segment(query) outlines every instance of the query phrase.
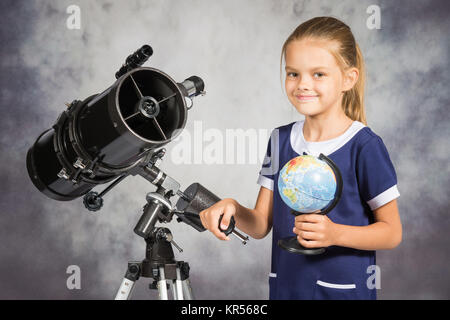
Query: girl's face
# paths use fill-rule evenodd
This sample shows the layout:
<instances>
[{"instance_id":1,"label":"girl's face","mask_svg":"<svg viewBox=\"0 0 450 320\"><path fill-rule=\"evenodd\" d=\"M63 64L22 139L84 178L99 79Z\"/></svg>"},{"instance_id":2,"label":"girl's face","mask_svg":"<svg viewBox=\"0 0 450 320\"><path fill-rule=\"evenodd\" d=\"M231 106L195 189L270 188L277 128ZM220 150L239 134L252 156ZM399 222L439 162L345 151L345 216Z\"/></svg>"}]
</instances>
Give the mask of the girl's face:
<instances>
[{"instance_id":1,"label":"girl's face","mask_svg":"<svg viewBox=\"0 0 450 320\"><path fill-rule=\"evenodd\" d=\"M285 58L286 62L286 76L285 87L288 98L298 112L306 116L313 116L324 113L331 110L341 110L341 103L344 90L348 90L348 81L344 81L342 73L334 57L323 45L323 43L316 40L304 40L290 42L286 48Z\"/></svg>"}]
</instances>

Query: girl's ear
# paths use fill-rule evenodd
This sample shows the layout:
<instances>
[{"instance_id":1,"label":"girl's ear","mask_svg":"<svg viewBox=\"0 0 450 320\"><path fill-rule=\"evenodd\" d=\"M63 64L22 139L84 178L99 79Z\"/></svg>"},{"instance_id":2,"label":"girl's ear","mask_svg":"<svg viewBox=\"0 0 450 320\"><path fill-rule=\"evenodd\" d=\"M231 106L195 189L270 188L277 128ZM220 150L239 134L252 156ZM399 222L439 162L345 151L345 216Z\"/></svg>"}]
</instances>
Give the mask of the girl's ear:
<instances>
[{"instance_id":1,"label":"girl's ear","mask_svg":"<svg viewBox=\"0 0 450 320\"><path fill-rule=\"evenodd\" d=\"M343 92L351 90L356 83L358 79L359 75L359 71L357 68L353 67L346 70L344 74L343 85Z\"/></svg>"}]
</instances>

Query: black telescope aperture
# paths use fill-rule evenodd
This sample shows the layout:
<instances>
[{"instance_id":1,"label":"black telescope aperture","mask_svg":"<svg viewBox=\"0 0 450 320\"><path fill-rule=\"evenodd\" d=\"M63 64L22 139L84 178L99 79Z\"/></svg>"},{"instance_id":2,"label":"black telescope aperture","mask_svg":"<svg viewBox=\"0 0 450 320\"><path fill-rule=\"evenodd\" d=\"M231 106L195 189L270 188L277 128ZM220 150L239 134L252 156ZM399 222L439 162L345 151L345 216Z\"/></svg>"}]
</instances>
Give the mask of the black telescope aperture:
<instances>
[{"instance_id":1,"label":"black telescope aperture","mask_svg":"<svg viewBox=\"0 0 450 320\"><path fill-rule=\"evenodd\" d=\"M187 118L187 107L185 98L199 94L199 89L203 82L196 76L195 86L197 90L186 90L186 82L179 84L162 71L153 68L139 67L127 72L118 78L114 84L102 93L90 97L82 101L75 101L61 114L53 127L40 135L27 154L27 168L32 181L38 189L49 197L58 200L72 200L85 194L96 185L109 182L135 167L147 153L168 143L179 135L185 126Z\"/></svg>"},{"instance_id":2,"label":"black telescope aperture","mask_svg":"<svg viewBox=\"0 0 450 320\"><path fill-rule=\"evenodd\" d=\"M129 73L130 77L125 77L118 86L119 93L116 98L116 105L119 106L120 122L126 124L124 130L132 132L148 143L154 145L159 145L167 143L176 137L185 126L187 109L184 97L177 84L166 75L160 71L155 69L141 69L136 69Z\"/></svg>"}]
</instances>

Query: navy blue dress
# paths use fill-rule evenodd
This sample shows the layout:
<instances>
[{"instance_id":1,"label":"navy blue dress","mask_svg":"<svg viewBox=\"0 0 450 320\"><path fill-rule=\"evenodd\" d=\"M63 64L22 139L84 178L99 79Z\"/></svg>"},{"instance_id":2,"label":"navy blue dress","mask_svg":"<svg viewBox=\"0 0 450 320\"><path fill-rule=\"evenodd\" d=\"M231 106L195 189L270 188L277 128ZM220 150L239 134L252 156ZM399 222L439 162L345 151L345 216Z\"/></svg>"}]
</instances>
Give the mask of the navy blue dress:
<instances>
[{"instance_id":1,"label":"navy blue dress","mask_svg":"<svg viewBox=\"0 0 450 320\"><path fill-rule=\"evenodd\" d=\"M328 215L331 221L340 224L356 226L364 226L374 222L372 211L393 200L399 196L396 173L382 139L362 123L355 121L345 133L337 138L322 142L306 142L303 136L303 120L274 129L271 134L266 155L257 183L273 191L273 206L272 253L271 272L269 276L270 299L376 299L376 289L367 284L376 264L375 252L335 246L329 246L323 254L312 256L290 253L280 248L277 244L279 239L296 235L292 232L295 217L290 213L290 209L280 197L278 189L278 175L283 166L291 159L305 153L317 156L322 153L334 161L341 171L343 182L343 190L341 200Z\"/></svg>"}]
</instances>

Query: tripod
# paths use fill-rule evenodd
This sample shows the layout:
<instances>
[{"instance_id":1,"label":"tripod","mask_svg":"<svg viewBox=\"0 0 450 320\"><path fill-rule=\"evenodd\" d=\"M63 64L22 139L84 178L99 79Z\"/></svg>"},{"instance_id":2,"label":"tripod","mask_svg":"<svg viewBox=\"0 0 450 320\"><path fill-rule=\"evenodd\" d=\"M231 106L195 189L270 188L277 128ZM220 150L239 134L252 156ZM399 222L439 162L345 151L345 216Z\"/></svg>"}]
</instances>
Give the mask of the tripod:
<instances>
[{"instance_id":1,"label":"tripod","mask_svg":"<svg viewBox=\"0 0 450 320\"><path fill-rule=\"evenodd\" d=\"M134 229L135 233L146 240L146 258L142 261L130 261L123 280L115 298L117 300L129 299L136 282L140 277L154 278L154 280L149 289L158 289L160 300L168 300L168 286L172 285L172 295L175 300L194 299L189 280L189 263L175 260L173 252L172 245L182 252L181 248L175 243L169 229L154 226L158 221L167 223L171 221L173 216L177 215L177 221L186 223L201 233L206 230L202 224L199 216L199 212L209 207L221 199L198 183L191 184L183 193L180 189L180 184L175 180L163 172L156 166L156 162L164 156L166 149L161 149L147 155L140 166L133 167L126 175L121 176L100 193L91 191L84 196L83 202L86 208L91 211L98 211L104 203L102 197L129 174L134 175L140 175L157 187L156 192L149 192L146 197L147 203L144 207L143 213ZM219 230L227 235L233 234L245 245L248 240L248 236L243 235L235 229L235 221L233 216L226 230L221 230L219 221ZM176 206L172 206L170 199L174 194L180 197Z\"/></svg>"},{"instance_id":2,"label":"tripod","mask_svg":"<svg viewBox=\"0 0 450 320\"><path fill-rule=\"evenodd\" d=\"M170 284L172 288L172 296L174 300L190 300L194 299L189 280L189 263L181 261L175 261L172 244L182 251L173 240L170 230L166 228L154 228L149 237L145 238L146 244L146 258L141 262L132 261L128 263L128 267L124 278L114 300L128 300L137 281L141 277L153 278L154 280L149 287L151 289L158 289L160 300L168 300L168 291Z\"/></svg>"},{"instance_id":3,"label":"tripod","mask_svg":"<svg viewBox=\"0 0 450 320\"><path fill-rule=\"evenodd\" d=\"M115 298L117 300L125 300L129 299L136 282L140 277L153 278L153 283L148 287L151 289L158 289L160 300L168 300L168 287L172 285L172 295L174 300L194 299L189 280L189 263L175 260L172 245L173 245L182 253L182 249L173 241L173 236L168 228L155 227L157 220L166 222L170 221L173 214L172 206L169 200L160 193L156 192L150 192L146 197L147 203L144 207L143 214L133 231L144 238L146 242L146 258L142 261L132 261L128 262L128 266L123 280ZM158 191L162 192L165 190L159 189Z\"/></svg>"}]
</instances>

